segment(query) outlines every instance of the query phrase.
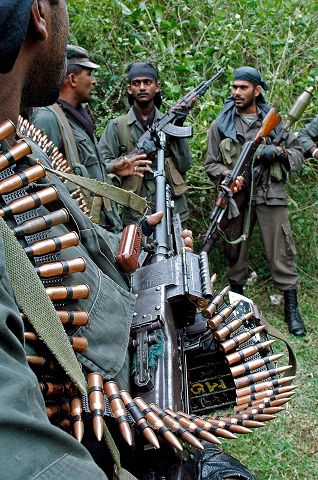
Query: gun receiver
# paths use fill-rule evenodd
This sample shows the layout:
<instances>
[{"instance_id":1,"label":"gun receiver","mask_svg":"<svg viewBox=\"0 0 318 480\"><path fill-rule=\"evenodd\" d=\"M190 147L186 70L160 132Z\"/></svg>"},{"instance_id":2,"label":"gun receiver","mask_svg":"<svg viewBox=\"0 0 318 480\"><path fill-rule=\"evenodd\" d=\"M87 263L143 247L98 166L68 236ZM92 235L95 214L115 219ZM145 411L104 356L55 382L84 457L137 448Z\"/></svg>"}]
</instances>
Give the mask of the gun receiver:
<instances>
[{"instance_id":1,"label":"gun receiver","mask_svg":"<svg viewBox=\"0 0 318 480\"><path fill-rule=\"evenodd\" d=\"M232 206L237 208L236 203L234 206L232 197L234 190L236 177L244 174L251 166L254 155L259 145L271 132L280 123L281 118L275 108L272 108L263 120L262 126L254 140L245 143L238 159L232 171L225 178L220 185L220 189L213 209L210 218L210 226L205 236L202 251L209 253L212 247L220 229L220 223L230 202L232 202Z\"/></svg>"}]
</instances>

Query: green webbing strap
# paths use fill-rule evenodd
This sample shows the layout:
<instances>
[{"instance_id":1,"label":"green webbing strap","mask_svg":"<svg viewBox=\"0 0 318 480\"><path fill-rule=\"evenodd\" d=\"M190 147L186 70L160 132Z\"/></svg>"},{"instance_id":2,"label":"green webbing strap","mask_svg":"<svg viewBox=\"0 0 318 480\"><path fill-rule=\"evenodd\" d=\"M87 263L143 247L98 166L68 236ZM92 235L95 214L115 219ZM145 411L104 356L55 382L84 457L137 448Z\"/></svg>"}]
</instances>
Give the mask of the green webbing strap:
<instances>
[{"instance_id":1,"label":"green webbing strap","mask_svg":"<svg viewBox=\"0 0 318 480\"><path fill-rule=\"evenodd\" d=\"M248 209L246 214L244 220L243 232L241 236L236 239L232 241L231 241L226 237L225 233L221 230L220 231L221 236L225 242L229 243L227 244L235 245L242 242L242 241L246 241L248 237L250 228L251 212L253 196L254 184L254 178L253 171L256 154L254 154L253 160L251 166L251 173L252 171L251 180L250 191L251 191L249 199Z\"/></svg>"},{"instance_id":2,"label":"green webbing strap","mask_svg":"<svg viewBox=\"0 0 318 480\"><path fill-rule=\"evenodd\" d=\"M126 147L126 151L129 152L134 149L133 148L133 147L131 139L131 134L130 129L127 122L128 122L128 114L126 114L121 116L116 119L117 123L118 135L119 145L123 145Z\"/></svg>"},{"instance_id":3,"label":"green webbing strap","mask_svg":"<svg viewBox=\"0 0 318 480\"><path fill-rule=\"evenodd\" d=\"M74 135L66 116L62 108L56 103L47 108L55 115L60 131L63 143L65 154L69 165L74 169L80 162L78 151Z\"/></svg>"},{"instance_id":4,"label":"green webbing strap","mask_svg":"<svg viewBox=\"0 0 318 480\"><path fill-rule=\"evenodd\" d=\"M114 462L115 478L119 480L137 480L135 477L121 466L120 458L120 454L118 449L110 432L105 422L104 423L103 440L104 440L110 452Z\"/></svg>"},{"instance_id":5,"label":"green webbing strap","mask_svg":"<svg viewBox=\"0 0 318 480\"><path fill-rule=\"evenodd\" d=\"M102 197L105 197L119 204L132 209L141 214L144 213L148 206L146 198L143 198L131 191L127 191L118 187L97 180L62 172L45 167L46 170L59 176L73 183Z\"/></svg>"},{"instance_id":6,"label":"green webbing strap","mask_svg":"<svg viewBox=\"0 0 318 480\"><path fill-rule=\"evenodd\" d=\"M86 394L87 388L85 378L60 320L42 284L22 247L14 236L4 220L0 217L0 232L3 236L5 255L5 261L8 274L16 298L22 310L25 314L37 333L40 339L44 342L61 366L83 394Z\"/></svg>"},{"instance_id":7,"label":"green webbing strap","mask_svg":"<svg viewBox=\"0 0 318 480\"><path fill-rule=\"evenodd\" d=\"M293 368L285 372L283 376L295 376L296 374L297 368L297 364L296 357L294 353L291 345L285 336L275 327L271 325L265 320L266 330L268 334L284 342L288 350L289 356L289 363L292 367ZM291 381L287 383L285 384L289 385L293 382Z\"/></svg>"}]
</instances>

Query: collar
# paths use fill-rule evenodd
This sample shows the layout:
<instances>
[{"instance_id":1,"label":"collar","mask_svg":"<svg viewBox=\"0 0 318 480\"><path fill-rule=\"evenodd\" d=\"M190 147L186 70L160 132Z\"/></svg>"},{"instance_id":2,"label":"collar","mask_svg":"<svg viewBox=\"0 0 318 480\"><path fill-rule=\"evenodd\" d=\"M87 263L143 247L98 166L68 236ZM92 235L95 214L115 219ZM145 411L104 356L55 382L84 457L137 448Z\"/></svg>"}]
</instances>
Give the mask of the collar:
<instances>
[{"instance_id":1,"label":"collar","mask_svg":"<svg viewBox=\"0 0 318 480\"><path fill-rule=\"evenodd\" d=\"M132 125L132 124L137 122L139 123L137 118L132 107L131 107L129 111L128 110L127 123L128 125ZM154 121L155 121L161 118L162 116L161 112L155 107L154 106L155 110Z\"/></svg>"}]
</instances>

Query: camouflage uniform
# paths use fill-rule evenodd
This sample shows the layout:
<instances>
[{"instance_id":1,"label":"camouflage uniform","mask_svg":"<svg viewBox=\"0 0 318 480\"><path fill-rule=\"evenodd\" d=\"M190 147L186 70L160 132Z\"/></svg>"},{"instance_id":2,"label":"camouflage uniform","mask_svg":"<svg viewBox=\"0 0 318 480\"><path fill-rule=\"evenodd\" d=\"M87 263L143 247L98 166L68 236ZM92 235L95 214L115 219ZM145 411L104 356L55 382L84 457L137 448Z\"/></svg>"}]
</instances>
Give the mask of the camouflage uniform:
<instances>
[{"instance_id":1,"label":"camouflage uniform","mask_svg":"<svg viewBox=\"0 0 318 480\"><path fill-rule=\"evenodd\" d=\"M118 118L111 120L104 132L100 140L99 145L107 171L110 172L112 164L117 161L122 154L126 154L135 147L139 139L145 130L136 117L133 108L130 109L124 120L124 125L123 132L119 132L118 126L119 122ZM187 140L169 137L167 139L167 149L166 156L172 159L168 166L169 172L167 173L173 192L173 199L175 203L175 212L180 214L181 221L187 220L189 215L188 207L184 193L186 189L185 180L184 180L186 172L191 168L192 162L192 157ZM151 203L154 203L155 183L154 185L153 173L146 173L142 181L138 181L138 177L126 177L131 184L124 188L131 188L140 195L148 198ZM125 209L123 216L123 222L124 226L137 221L141 217L130 209ZM163 116L155 106L154 122ZM127 138L126 132L127 128L129 133L129 138ZM154 163L151 168L155 170L156 166ZM119 182L123 181L118 178Z\"/></svg>"},{"instance_id":2,"label":"camouflage uniform","mask_svg":"<svg viewBox=\"0 0 318 480\"><path fill-rule=\"evenodd\" d=\"M92 139L79 123L70 115L66 112L65 114L73 133L79 157L81 163L77 165L74 173L83 176L99 180L104 182L111 183L110 179L106 173L96 138ZM60 128L57 118L50 108L43 107L36 109L32 116L31 121L38 128L46 134L60 150L65 155ZM115 202L104 201L101 212L99 224L108 230L117 233L122 230L122 225Z\"/></svg>"},{"instance_id":3,"label":"camouflage uniform","mask_svg":"<svg viewBox=\"0 0 318 480\"><path fill-rule=\"evenodd\" d=\"M265 168L257 190L251 213L251 225L250 234L256 222L258 223L267 260L272 277L278 288L283 291L295 289L298 283L298 277L294 263L296 252L289 221L287 208L288 202L284 185L287 177L287 173L283 166L274 161L270 169ZM242 116L236 114L236 128L239 144L231 140L222 138L215 120L211 125L208 137L208 148L205 163L206 172L213 182L218 183L222 177L222 172L232 168L239 156L243 143L254 139L261 126L262 120L258 109L258 117L255 122L249 125L245 123ZM246 282L248 275L248 265L247 256L250 239L235 246L226 245L225 252L229 262L227 276L232 285L242 285ZM289 133L285 144L290 170L295 171L299 169L303 159L299 143L293 134ZM242 232L246 211L232 221L234 236L230 240L237 238Z\"/></svg>"},{"instance_id":4,"label":"camouflage uniform","mask_svg":"<svg viewBox=\"0 0 318 480\"><path fill-rule=\"evenodd\" d=\"M311 156L318 158L318 115L308 124L304 127L300 129L298 135L298 139L301 145L303 153L308 157Z\"/></svg>"}]
</instances>

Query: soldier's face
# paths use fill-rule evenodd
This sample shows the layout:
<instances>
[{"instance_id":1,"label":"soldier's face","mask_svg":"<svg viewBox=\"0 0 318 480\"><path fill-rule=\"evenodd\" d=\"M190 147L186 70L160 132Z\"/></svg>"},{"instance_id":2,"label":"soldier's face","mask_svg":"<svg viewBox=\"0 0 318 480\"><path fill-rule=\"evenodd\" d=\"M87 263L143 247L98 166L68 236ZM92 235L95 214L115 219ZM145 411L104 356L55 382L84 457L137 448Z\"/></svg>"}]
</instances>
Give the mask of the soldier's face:
<instances>
[{"instance_id":1,"label":"soldier's face","mask_svg":"<svg viewBox=\"0 0 318 480\"><path fill-rule=\"evenodd\" d=\"M235 105L239 112L254 113L252 110L256 110L256 98L260 92L260 87L253 84L247 81L241 80L233 80L232 86L231 93L235 103Z\"/></svg>"},{"instance_id":2,"label":"soldier's face","mask_svg":"<svg viewBox=\"0 0 318 480\"><path fill-rule=\"evenodd\" d=\"M46 39L39 42L38 49L38 54L31 66L25 81L22 98L22 104L29 106L45 106L54 103L58 97L65 75L66 61L65 56L69 24L65 0L57 0L53 2L49 0L44 0L39 4L41 7L41 13L45 21L47 33Z\"/></svg>"},{"instance_id":3,"label":"soldier's face","mask_svg":"<svg viewBox=\"0 0 318 480\"><path fill-rule=\"evenodd\" d=\"M90 101L92 97L92 93L96 82L92 69L87 68L83 68L83 69L79 74L75 74L73 79L75 83L75 93L77 97L78 103L85 103Z\"/></svg>"},{"instance_id":4,"label":"soldier's face","mask_svg":"<svg viewBox=\"0 0 318 480\"><path fill-rule=\"evenodd\" d=\"M145 103L146 104L152 102L156 94L156 93L160 91L160 83L156 81L151 78L143 77L138 77L133 79L129 85L128 91L133 97L136 102L141 104Z\"/></svg>"}]
</instances>

